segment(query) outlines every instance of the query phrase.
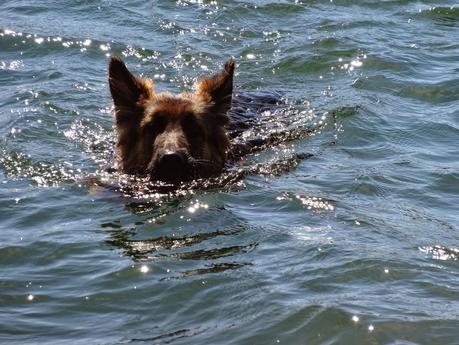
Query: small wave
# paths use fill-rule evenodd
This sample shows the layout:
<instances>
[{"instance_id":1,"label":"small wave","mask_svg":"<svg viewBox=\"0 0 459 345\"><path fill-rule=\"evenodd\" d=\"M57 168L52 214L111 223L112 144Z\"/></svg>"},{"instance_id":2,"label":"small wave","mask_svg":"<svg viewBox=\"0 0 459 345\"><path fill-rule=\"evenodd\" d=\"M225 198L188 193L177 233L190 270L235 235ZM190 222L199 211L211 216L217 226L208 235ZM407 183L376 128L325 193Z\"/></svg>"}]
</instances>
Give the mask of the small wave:
<instances>
[{"instance_id":1,"label":"small wave","mask_svg":"<svg viewBox=\"0 0 459 345\"><path fill-rule=\"evenodd\" d=\"M459 7L452 6L448 7L442 6L437 7L430 7L427 9L420 9L416 15L415 18L427 19L431 20L438 25L446 26L451 27L459 25Z\"/></svg>"},{"instance_id":2,"label":"small wave","mask_svg":"<svg viewBox=\"0 0 459 345\"><path fill-rule=\"evenodd\" d=\"M457 80L453 79L446 81L437 83L409 82L387 77L382 75L377 75L364 78L359 78L353 83L353 87L372 91L383 92L403 97L422 101L434 104L438 104L452 102L456 100L459 89L457 86Z\"/></svg>"}]
</instances>

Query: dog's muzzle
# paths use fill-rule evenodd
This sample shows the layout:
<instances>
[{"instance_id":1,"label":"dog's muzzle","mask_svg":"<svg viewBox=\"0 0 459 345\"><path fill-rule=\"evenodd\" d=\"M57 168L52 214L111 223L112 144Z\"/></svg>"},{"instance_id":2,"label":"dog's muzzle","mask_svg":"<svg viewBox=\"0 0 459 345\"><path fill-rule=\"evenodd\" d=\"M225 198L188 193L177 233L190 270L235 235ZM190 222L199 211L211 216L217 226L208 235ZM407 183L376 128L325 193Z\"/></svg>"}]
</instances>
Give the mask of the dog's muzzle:
<instances>
[{"instance_id":1,"label":"dog's muzzle","mask_svg":"<svg viewBox=\"0 0 459 345\"><path fill-rule=\"evenodd\" d=\"M177 182L186 180L190 179L191 175L191 167L186 153L181 151L173 152L168 151L158 156L154 165L153 174L153 179L169 182Z\"/></svg>"}]
</instances>

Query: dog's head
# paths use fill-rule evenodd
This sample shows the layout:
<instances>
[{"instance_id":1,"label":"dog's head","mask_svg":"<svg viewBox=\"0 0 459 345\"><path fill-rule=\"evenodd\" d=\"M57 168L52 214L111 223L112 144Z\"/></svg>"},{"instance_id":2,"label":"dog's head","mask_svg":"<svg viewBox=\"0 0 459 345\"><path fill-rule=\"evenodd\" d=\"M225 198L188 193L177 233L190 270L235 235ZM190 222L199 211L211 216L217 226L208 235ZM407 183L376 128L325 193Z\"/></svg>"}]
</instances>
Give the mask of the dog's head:
<instances>
[{"instance_id":1,"label":"dog's head","mask_svg":"<svg viewBox=\"0 0 459 345\"><path fill-rule=\"evenodd\" d=\"M199 82L195 93L182 93L178 95L167 93L156 93L153 84L150 80L138 78L131 74L121 59L112 56L109 66L109 81L110 91L115 105L116 127L118 136L117 145L118 162L120 170L129 174L149 175L152 179L173 182L178 182L200 177L208 177L220 173L224 165L229 142L225 127L230 122L226 114L231 105L235 62L231 59L224 66L223 71Z\"/></svg>"}]
</instances>

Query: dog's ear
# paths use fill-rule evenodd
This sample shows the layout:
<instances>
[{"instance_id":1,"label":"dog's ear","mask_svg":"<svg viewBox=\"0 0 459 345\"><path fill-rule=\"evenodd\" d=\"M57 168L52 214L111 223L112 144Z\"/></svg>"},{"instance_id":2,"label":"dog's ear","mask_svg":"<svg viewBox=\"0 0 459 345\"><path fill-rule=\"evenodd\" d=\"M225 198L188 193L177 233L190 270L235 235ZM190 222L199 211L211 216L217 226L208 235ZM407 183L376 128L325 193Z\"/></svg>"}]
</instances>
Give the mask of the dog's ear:
<instances>
[{"instance_id":1,"label":"dog's ear","mask_svg":"<svg viewBox=\"0 0 459 345\"><path fill-rule=\"evenodd\" d=\"M123 111L132 112L142 107L142 101L143 101L151 97L153 93L153 86L151 81L138 78L131 74L124 63L120 58L113 56L110 60L108 69L109 75L109 84L110 90L117 112L117 118Z\"/></svg>"},{"instance_id":2,"label":"dog's ear","mask_svg":"<svg viewBox=\"0 0 459 345\"><path fill-rule=\"evenodd\" d=\"M224 66L224 70L221 72L209 78L202 80L198 83L197 92L198 96L200 96L202 100L210 105L209 111L217 115L222 115L224 116L231 106L233 87L233 78L235 66L235 59L230 59Z\"/></svg>"}]
</instances>

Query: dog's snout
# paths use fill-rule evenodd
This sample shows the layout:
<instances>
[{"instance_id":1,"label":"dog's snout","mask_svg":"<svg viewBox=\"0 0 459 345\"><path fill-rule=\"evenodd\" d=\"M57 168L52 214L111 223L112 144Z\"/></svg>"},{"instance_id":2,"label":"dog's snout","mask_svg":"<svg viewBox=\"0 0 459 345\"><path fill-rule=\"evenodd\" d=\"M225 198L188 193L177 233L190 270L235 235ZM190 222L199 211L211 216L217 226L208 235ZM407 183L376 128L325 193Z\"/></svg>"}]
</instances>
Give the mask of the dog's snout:
<instances>
[{"instance_id":1,"label":"dog's snout","mask_svg":"<svg viewBox=\"0 0 459 345\"><path fill-rule=\"evenodd\" d=\"M190 166L187 154L181 151L177 151L175 152L166 152L162 154L157 158L153 172L156 179L164 181L175 181L186 180L190 175Z\"/></svg>"},{"instance_id":2,"label":"dog's snout","mask_svg":"<svg viewBox=\"0 0 459 345\"><path fill-rule=\"evenodd\" d=\"M185 155L181 152L167 152L160 157L158 161L158 167L169 170L183 168L187 163L187 159Z\"/></svg>"}]
</instances>

